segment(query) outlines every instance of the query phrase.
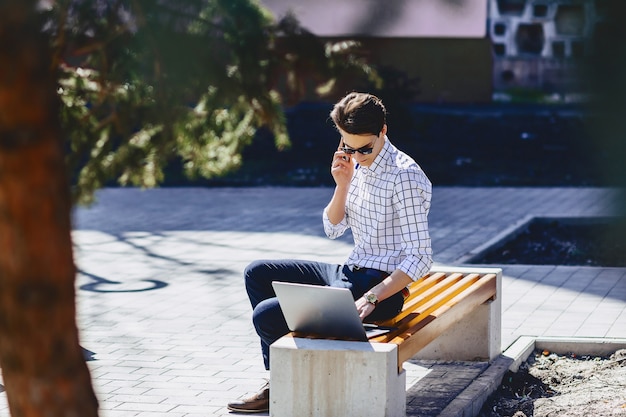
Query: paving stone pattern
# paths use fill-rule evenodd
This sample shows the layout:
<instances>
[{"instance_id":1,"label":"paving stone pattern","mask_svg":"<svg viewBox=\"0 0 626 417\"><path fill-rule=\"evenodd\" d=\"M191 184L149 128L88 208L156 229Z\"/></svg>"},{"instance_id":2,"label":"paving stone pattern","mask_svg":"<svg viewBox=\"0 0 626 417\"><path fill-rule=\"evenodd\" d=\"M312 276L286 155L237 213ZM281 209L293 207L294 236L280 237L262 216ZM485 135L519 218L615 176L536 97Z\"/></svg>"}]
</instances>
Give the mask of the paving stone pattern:
<instances>
[{"instance_id":1,"label":"paving stone pattern","mask_svg":"<svg viewBox=\"0 0 626 417\"><path fill-rule=\"evenodd\" d=\"M259 354L259 343L250 322L250 309L241 278L242 269L252 260L260 258L299 258L341 263L352 249L350 235L334 241L323 236L320 212L332 195L332 188L167 188L148 190L114 188L99 191L97 204L74 212L75 259L79 270L77 278L77 303L81 345L93 355L89 363L102 417L175 417L228 416L225 403L257 390L268 376ZM504 349L522 335L541 336L626 337L626 268L519 265L505 265L504 269L502 335ZM431 235L437 264L460 264L486 243L532 216L606 216L615 214L616 190L596 188L487 188L435 187L430 218ZM410 416L433 416L479 375L486 363L425 363L407 362L407 411ZM0 384L0 417L9 416L4 389Z\"/></svg>"}]
</instances>

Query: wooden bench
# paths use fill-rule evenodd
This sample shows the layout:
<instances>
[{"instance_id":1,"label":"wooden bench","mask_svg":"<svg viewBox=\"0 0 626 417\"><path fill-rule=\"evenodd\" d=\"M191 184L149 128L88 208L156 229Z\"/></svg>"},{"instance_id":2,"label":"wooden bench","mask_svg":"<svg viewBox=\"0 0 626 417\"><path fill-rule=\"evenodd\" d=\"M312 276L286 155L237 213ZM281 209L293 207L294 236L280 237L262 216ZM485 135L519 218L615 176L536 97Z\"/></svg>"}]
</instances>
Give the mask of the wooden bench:
<instances>
[{"instance_id":1,"label":"wooden bench","mask_svg":"<svg viewBox=\"0 0 626 417\"><path fill-rule=\"evenodd\" d=\"M496 268L450 268L438 267L411 285L401 313L391 320L378 323L396 328L392 332L363 342L300 338L289 335L282 338L271 346L271 364L270 415L275 417L292 416L375 416L404 417L406 413L406 375L402 363L411 358L449 360L494 360L501 352L500 340L501 326L501 302L500 298L501 270Z\"/></svg>"},{"instance_id":2,"label":"wooden bench","mask_svg":"<svg viewBox=\"0 0 626 417\"><path fill-rule=\"evenodd\" d=\"M411 358L440 336L453 325L471 314L478 306L496 299L499 270L489 271L478 271L470 270L460 271L451 270L446 272L441 271L437 272L433 271L415 282L409 288L410 294L405 301L402 312L392 320L379 323L380 325L396 327L396 330L388 334L371 339L373 342L398 344L398 364L401 372L402 363ZM445 350L446 343L442 343L428 355L431 359L491 359L500 354L499 347L495 347L497 351L487 352L480 342L488 340L481 335L480 339L462 341L470 344L464 347L471 349L466 353L456 352L453 358ZM493 317L489 321L500 319Z\"/></svg>"}]
</instances>

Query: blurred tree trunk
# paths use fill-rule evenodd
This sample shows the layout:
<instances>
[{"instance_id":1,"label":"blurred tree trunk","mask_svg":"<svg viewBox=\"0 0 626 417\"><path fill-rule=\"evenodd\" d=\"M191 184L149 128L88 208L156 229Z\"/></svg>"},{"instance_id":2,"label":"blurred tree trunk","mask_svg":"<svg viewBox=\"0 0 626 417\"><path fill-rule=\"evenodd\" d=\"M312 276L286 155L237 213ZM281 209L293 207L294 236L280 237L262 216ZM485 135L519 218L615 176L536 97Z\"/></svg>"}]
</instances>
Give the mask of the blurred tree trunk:
<instances>
[{"instance_id":1,"label":"blurred tree trunk","mask_svg":"<svg viewBox=\"0 0 626 417\"><path fill-rule=\"evenodd\" d=\"M86 363L82 355L75 318L75 270L72 251L70 216L71 205L62 149L55 76L51 67L52 59L47 42L41 33L41 23L34 12L35 1L15 0L0 0L0 361L9 405L12 416L77 416L86 417L97 416L97 404Z\"/></svg>"}]
</instances>

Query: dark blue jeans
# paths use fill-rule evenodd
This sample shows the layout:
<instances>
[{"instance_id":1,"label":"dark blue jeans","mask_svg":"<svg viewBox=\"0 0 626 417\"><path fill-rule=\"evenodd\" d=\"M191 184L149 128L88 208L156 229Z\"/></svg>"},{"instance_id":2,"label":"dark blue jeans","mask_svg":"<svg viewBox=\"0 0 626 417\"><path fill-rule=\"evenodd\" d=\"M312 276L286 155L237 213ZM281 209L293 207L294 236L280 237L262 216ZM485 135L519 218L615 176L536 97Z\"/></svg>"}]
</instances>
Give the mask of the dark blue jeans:
<instances>
[{"instance_id":1,"label":"dark blue jeans","mask_svg":"<svg viewBox=\"0 0 626 417\"><path fill-rule=\"evenodd\" d=\"M265 368L269 370L269 346L290 331L287 325L272 286L272 281L279 281L326 286L341 287L350 289L355 300L384 279L388 274L381 271L369 269L363 269L352 271L346 266L311 261L293 260L260 260L252 262L244 271L245 286L252 306L253 312L252 318L254 326L261 340L261 347ZM401 309L404 301L401 292L379 303L373 313L365 319L370 322L388 319L396 315Z\"/></svg>"}]
</instances>

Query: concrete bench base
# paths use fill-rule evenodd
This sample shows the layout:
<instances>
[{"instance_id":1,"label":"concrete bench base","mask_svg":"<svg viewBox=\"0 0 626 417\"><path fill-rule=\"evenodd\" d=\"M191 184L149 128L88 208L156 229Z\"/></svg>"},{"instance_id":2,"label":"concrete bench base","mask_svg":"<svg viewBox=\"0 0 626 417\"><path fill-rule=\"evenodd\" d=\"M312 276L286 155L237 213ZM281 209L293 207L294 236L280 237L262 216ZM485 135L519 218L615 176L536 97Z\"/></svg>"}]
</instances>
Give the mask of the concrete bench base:
<instances>
[{"instance_id":1,"label":"concrete bench base","mask_svg":"<svg viewBox=\"0 0 626 417\"><path fill-rule=\"evenodd\" d=\"M398 373L397 346L393 344L298 338L286 336L271 345L270 366L270 417L318 417L341 416L378 417L406 417L406 372Z\"/></svg>"},{"instance_id":2,"label":"concrete bench base","mask_svg":"<svg viewBox=\"0 0 626 417\"><path fill-rule=\"evenodd\" d=\"M501 352L501 300L499 296L498 299L479 306L436 338L424 348L415 354L413 358L417 359L461 361L494 360Z\"/></svg>"}]
</instances>

